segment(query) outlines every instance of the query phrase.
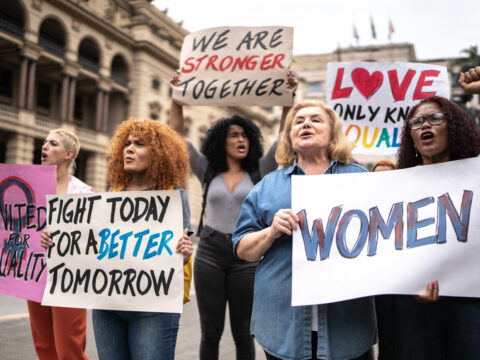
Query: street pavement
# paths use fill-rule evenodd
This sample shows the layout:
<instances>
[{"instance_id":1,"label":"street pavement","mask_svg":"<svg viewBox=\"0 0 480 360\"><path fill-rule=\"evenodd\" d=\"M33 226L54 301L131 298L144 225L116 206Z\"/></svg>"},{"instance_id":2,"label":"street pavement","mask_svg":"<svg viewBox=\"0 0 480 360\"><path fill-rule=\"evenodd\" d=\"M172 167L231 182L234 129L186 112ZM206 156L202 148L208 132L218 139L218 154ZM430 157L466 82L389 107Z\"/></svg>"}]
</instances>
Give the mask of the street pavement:
<instances>
[{"instance_id":1,"label":"street pavement","mask_svg":"<svg viewBox=\"0 0 480 360\"><path fill-rule=\"evenodd\" d=\"M32 360L37 359L30 331L29 323L28 312L25 300L20 299L0 294L0 360ZM181 319L177 342L175 360L189 360L198 359L198 353L200 341L200 326L195 294L191 294L192 301L186 304ZM222 360L235 360L235 348L230 329L230 325L228 321L228 308L227 310L227 320L220 346L220 353L219 358ZM91 311L88 311L87 347L86 352L91 360L98 360L95 343L91 319ZM264 360L265 356L259 345L256 343L256 360Z\"/></svg>"}]
</instances>

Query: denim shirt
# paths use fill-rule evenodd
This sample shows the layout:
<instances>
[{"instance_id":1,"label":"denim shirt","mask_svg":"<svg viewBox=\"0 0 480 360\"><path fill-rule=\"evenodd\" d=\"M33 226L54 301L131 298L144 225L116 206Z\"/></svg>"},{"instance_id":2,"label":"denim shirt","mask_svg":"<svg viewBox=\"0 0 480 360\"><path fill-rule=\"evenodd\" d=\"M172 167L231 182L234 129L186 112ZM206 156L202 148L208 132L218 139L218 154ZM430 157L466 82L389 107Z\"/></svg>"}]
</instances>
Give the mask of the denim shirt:
<instances>
[{"instance_id":1,"label":"denim shirt","mask_svg":"<svg viewBox=\"0 0 480 360\"><path fill-rule=\"evenodd\" d=\"M311 359L312 306L291 306L292 272L292 237L284 234L275 241L265 254L256 270L254 290L254 299L251 323L251 331L260 345L269 353L279 358L291 360ZM318 336L317 359L349 359L357 357L369 350L376 340L376 320L373 298L369 297L322 305L318 305ZM234 253L239 242L247 233L259 231L270 226L277 210L291 208L291 175L305 175L304 171L295 162L291 167L278 170L269 174L254 187L244 202L233 238ZM334 159L324 174L331 174L365 172L364 168L356 164L344 165ZM319 282L310 286L321 286L321 274L319 274Z\"/></svg>"}]
</instances>

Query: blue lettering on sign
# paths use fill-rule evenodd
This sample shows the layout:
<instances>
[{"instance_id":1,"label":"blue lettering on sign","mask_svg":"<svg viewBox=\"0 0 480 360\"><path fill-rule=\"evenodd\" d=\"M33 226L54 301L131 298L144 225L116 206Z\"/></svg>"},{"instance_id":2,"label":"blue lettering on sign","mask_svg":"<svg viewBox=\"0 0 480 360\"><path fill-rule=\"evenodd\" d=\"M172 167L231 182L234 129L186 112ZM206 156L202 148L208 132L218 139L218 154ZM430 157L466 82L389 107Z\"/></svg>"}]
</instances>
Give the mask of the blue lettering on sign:
<instances>
[{"instance_id":1,"label":"blue lettering on sign","mask_svg":"<svg viewBox=\"0 0 480 360\"><path fill-rule=\"evenodd\" d=\"M174 254L168 243L172 240L174 234L170 229L159 233L150 233L150 230L148 229L134 233L131 231L120 235L120 230L113 231L108 228L105 228L98 233L101 239L97 259L101 260L105 258L111 259L114 258L125 259L128 241L132 238L136 238L134 247L131 256L136 257L140 257L144 260L157 256L161 256L164 250L171 256ZM142 252L140 251L143 238L146 244Z\"/></svg>"}]
</instances>

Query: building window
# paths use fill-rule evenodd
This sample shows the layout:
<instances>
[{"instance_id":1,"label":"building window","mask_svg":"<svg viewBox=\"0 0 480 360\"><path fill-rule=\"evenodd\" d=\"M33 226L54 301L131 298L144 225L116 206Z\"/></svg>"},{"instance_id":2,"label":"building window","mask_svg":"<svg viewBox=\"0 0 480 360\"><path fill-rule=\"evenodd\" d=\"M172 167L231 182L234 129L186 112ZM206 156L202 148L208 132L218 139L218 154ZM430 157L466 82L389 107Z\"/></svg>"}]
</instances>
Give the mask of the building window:
<instances>
[{"instance_id":1,"label":"building window","mask_svg":"<svg viewBox=\"0 0 480 360\"><path fill-rule=\"evenodd\" d=\"M160 88L160 81L157 79L153 79L152 82L152 87L153 89L158 91Z\"/></svg>"},{"instance_id":2,"label":"building window","mask_svg":"<svg viewBox=\"0 0 480 360\"><path fill-rule=\"evenodd\" d=\"M0 96L12 97L13 93L13 71L9 69L1 67L0 68Z\"/></svg>"},{"instance_id":3,"label":"building window","mask_svg":"<svg viewBox=\"0 0 480 360\"><path fill-rule=\"evenodd\" d=\"M454 87L458 87L459 74L452 73L451 76L451 86Z\"/></svg>"},{"instance_id":4,"label":"building window","mask_svg":"<svg viewBox=\"0 0 480 360\"><path fill-rule=\"evenodd\" d=\"M76 95L78 96L75 96L74 111L74 118L76 119L83 120L83 98L84 97Z\"/></svg>"},{"instance_id":5,"label":"building window","mask_svg":"<svg viewBox=\"0 0 480 360\"><path fill-rule=\"evenodd\" d=\"M38 85L37 96L37 107L45 109L50 110L51 104L51 85L47 83L39 81Z\"/></svg>"},{"instance_id":6,"label":"building window","mask_svg":"<svg viewBox=\"0 0 480 360\"><path fill-rule=\"evenodd\" d=\"M154 102L149 104L150 114L150 118L153 120L159 120L160 118L161 109L162 109L160 104L158 102Z\"/></svg>"},{"instance_id":7,"label":"building window","mask_svg":"<svg viewBox=\"0 0 480 360\"><path fill-rule=\"evenodd\" d=\"M317 82L314 82L308 83L308 87L307 89L308 93L320 93L324 91L323 84L322 80Z\"/></svg>"}]
</instances>

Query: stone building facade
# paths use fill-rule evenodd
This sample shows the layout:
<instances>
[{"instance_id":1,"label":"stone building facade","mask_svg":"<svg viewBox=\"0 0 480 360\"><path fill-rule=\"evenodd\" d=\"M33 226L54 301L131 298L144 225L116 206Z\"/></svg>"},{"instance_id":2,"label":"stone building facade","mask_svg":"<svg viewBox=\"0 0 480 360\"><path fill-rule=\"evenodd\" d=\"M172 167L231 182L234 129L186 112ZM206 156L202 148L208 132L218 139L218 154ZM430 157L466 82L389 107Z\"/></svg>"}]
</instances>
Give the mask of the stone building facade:
<instances>
[{"instance_id":1,"label":"stone building facade","mask_svg":"<svg viewBox=\"0 0 480 360\"><path fill-rule=\"evenodd\" d=\"M0 15L0 163L40 163L41 144L51 128L63 127L73 131L79 136L82 148L77 161L77 176L101 191L106 190L105 172L108 142L117 125L129 117L142 119L147 118L168 122L170 99L169 79L179 64L180 49L187 31L147 0L2 0ZM188 136L199 146L211 122L232 113L239 113L255 120L265 134L267 146L273 140L275 123L274 116L267 110L259 107L241 108L186 107L185 114ZM188 183L193 219L197 219L201 200L201 190L199 182L191 176Z\"/></svg>"},{"instance_id":2,"label":"stone building facade","mask_svg":"<svg viewBox=\"0 0 480 360\"><path fill-rule=\"evenodd\" d=\"M117 125L129 117L142 119L149 118L168 123L170 100L169 78L178 66L182 42L188 32L147 0L3 0L0 12L0 163L40 163L41 143L51 128L63 127L73 131L79 136L82 146L77 162L77 176L101 191L106 190L105 172L108 142ZM340 49L326 54L296 56L292 67L300 82L296 100L307 98L325 99L326 65L332 61L417 61L413 45L408 43ZM251 118L260 126L265 139L265 146L269 146L276 136L281 109L254 107L186 107L184 111L187 134L199 148L210 125L214 120L235 113ZM187 188L192 208L192 223L198 222L201 202L201 185L194 176L190 175ZM452 77L452 94L462 95L456 84L458 70L453 59L437 59L429 62L449 67ZM477 115L480 107L478 95L466 105ZM376 159L357 158L367 166Z\"/></svg>"}]
</instances>

